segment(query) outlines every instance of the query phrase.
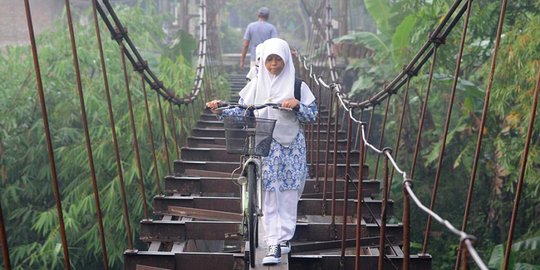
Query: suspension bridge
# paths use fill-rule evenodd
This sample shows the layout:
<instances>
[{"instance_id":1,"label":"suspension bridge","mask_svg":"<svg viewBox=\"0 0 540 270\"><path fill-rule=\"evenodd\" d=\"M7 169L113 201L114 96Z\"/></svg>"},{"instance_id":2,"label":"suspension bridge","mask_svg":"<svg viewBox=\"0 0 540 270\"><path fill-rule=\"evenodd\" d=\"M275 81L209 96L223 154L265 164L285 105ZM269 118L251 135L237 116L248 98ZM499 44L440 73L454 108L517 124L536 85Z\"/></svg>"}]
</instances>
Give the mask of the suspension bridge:
<instances>
[{"instance_id":1,"label":"suspension bridge","mask_svg":"<svg viewBox=\"0 0 540 270\"><path fill-rule=\"evenodd\" d=\"M292 251L278 266L264 267L257 262L257 269L432 269L432 260L441 254L431 254L429 248L432 226L436 223L455 239L455 269L487 268L487 258L477 252L475 232L468 231L475 184L479 168L485 131L507 4L505 0L500 3L497 27L494 31L490 70L479 115L469 182L461 188L466 197L462 224L445 218L445 213L435 209L441 175L452 173L444 164L446 149L457 92L473 1L456 0L435 26L416 53L396 76L387 78L384 88L364 100L353 100L343 85L334 50L331 1L324 1L313 10L309 10L312 33L309 39L309 53L295 50L296 70L317 97L320 114L316 123L304 126L310 175L298 207L297 231L292 241ZM235 181L235 171L240 165L238 156L226 153L223 125L214 115L203 109L205 102L217 96L214 82L221 71L227 71L230 88L229 101L238 101L238 93L246 83L245 75L234 72L235 67L223 66L223 56L215 49L220 40L216 23L208 19L208 12L216 12L211 1L200 0L197 60L194 77L190 94L181 97L161 81L137 48L127 29L108 0L93 0L91 5L99 62L113 143L114 165L122 216L116 217L126 231L123 258L124 269L150 270L167 269L249 269L245 238L241 234L240 190ZM440 144L434 163L435 176L429 201L422 201L414 188L416 167L425 139L425 128L429 110L434 104L429 102L432 84L437 68L437 55L445 50L455 54L455 70L445 102L434 106L447 106L443 129L437 139ZM71 207L62 200L60 175L63 168L55 163L54 130L50 127L46 99L54 97L45 96L43 67L47 64L39 61L39 43L35 38L31 3L25 0L25 8L44 135L50 166L50 175L56 208L59 247L64 263L57 268L71 269L69 229L64 218L65 209ZM99 172L93 161L92 139L88 118L83 81L69 0L65 0L66 15L79 105L90 179L103 269L110 269L107 230L100 201ZM526 180L526 167L533 136L540 79L539 71L531 100L525 140L515 154L522 155L516 177L514 205L509 221L503 268L508 269L523 186ZM130 116L130 130L118 133L107 64L102 45L105 41L117 43L125 92L121 94L128 104L122 111ZM0 240L4 269L25 269L24 265L13 265L10 254L9 220L4 218L10 203L2 200L0 207ZM411 252L411 227L419 227L419 221L410 219L412 208L420 211L426 220L422 245L416 253ZM133 97L144 99L146 124L135 123L132 102ZM133 211L128 198L134 196L142 197L140 223L131 225ZM122 161L120 140L130 141L135 161L130 165ZM124 170L126 166L135 166L137 194L130 193ZM423 93L413 96L409 91L420 73L427 77ZM404 148L403 135L407 125L416 129L415 144ZM148 97L156 96L158 103L158 118L151 119ZM460 44L444 44L449 35L458 32L457 25L462 25ZM131 78L139 78L142 95L132 95ZM412 164L403 164L399 158L402 154L412 156ZM158 164L166 161L167 175L159 175ZM159 160L158 136L164 139L159 144L166 149ZM141 140L148 140L152 148L140 149ZM410 119L413 103L418 105L416 118ZM263 244L256 252L258 257L264 256L265 248ZM103 30L110 33L112 41L102 39ZM396 134L385 133L391 124ZM149 182L157 192L149 194ZM141 161L150 155L150 165ZM402 194L394 194L397 185ZM140 136L142 128L148 136Z\"/></svg>"}]
</instances>

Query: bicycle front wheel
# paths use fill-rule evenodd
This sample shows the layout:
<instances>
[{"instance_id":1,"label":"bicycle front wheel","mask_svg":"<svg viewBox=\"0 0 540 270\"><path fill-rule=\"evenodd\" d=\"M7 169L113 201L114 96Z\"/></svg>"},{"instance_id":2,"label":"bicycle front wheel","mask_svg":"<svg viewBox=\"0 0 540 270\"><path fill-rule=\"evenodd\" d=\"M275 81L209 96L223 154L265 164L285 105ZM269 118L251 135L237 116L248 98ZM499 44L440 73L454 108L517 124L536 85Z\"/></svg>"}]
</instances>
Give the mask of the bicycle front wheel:
<instances>
[{"instance_id":1,"label":"bicycle front wheel","mask_svg":"<svg viewBox=\"0 0 540 270\"><path fill-rule=\"evenodd\" d=\"M255 267L255 256L258 239L257 230L258 232L258 226L257 203L257 185L256 168L255 164L249 163L247 168L248 190L248 224L249 246L250 250L249 255L250 263L251 267Z\"/></svg>"}]
</instances>

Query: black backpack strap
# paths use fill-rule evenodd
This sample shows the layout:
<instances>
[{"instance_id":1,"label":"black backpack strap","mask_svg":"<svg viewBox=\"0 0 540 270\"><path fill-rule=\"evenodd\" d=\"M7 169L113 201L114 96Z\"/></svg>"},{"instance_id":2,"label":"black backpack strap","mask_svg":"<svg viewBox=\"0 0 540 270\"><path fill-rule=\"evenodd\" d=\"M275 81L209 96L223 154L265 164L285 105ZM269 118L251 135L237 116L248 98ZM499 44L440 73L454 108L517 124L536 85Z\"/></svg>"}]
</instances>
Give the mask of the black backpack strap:
<instances>
[{"instance_id":1,"label":"black backpack strap","mask_svg":"<svg viewBox=\"0 0 540 270\"><path fill-rule=\"evenodd\" d=\"M301 88L302 80L298 78L295 78L294 87L294 95L295 99L299 100L300 102L301 98Z\"/></svg>"}]
</instances>

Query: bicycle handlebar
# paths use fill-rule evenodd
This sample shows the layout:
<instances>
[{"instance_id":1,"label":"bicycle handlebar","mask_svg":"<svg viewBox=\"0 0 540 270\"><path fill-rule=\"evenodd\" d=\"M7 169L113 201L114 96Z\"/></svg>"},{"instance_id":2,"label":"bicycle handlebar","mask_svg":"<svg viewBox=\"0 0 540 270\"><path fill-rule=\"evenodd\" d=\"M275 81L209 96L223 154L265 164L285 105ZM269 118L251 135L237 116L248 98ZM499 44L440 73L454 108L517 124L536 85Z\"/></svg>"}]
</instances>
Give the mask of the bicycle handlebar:
<instances>
[{"instance_id":1,"label":"bicycle handlebar","mask_svg":"<svg viewBox=\"0 0 540 270\"><path fill-rule=\"evenodd\" d=\"M252 111L257 110L268 107L275 109L287 111L291 111L294 109L283 107L278 103L269 103L253 105L245 105L234 103L229 103L231 104L225 103L219 103L217 108L214 110L218 111L222 111L226 109L239 108ZM211 109L208 107L206 107L206 109Z\"/></svg>"}]
</instances>

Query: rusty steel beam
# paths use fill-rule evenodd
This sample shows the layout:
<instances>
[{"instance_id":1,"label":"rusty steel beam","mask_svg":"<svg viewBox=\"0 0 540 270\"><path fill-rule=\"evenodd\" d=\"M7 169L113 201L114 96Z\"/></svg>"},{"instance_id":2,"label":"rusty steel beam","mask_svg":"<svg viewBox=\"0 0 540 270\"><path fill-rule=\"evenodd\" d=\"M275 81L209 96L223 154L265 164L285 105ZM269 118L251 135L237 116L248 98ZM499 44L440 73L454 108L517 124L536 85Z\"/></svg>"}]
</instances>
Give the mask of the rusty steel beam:
<instances>
[{"instance_id":1,"label":"rusty steel beam","mask_svg":"<svg viewBox=\"0 0 540 270\"><path fill-rule=\"evenodd\" d=\"M139 251L139 252L124 253L125 269L142 269L136 266L153 267L159 269L208 269L219 270L248 269L244 262L244 253L234 253L194 252L183 253ZM292 253L289 258L289 269L302 270L307 270L318 269L323 270L346 269L354 269L354 256L350 255L344 256L343 264L340 268L340 256L330 254L308 255L298 254ZM431 255L422 256L413 255L410 257L412 269L427 270L431 270ZM377 256L372 255L361 255L362 263L362 269L373 269L377 267ZM398 269L401 264L402 258L398 256L393 256L389 255L385 265L384 269L393 270ZM399 267L394 269L393 264Z\"/></svg>"},{"instance_id":2,"label":"rusty steel beam","mask_svg":"<svg viewBox=\"0 0 540 270\"><path fill-rule=\"evenodd\" d=\"M170 196L155 196L153 202L154 214L161 215L173 215L168 208L171 207L176 207L197 208L203 210L211 210L216 211L241 213L241 209L240 202L239 198L233 197L200 197Z\"/></svg>"},{"instance_id":3,"label":"rusty steel beam","mask_svg":"<svg viewBox=\"0 0 540 270\"><path fill-rule=\"evenodd\" d=\"M187 139L187 144L192 147L200 147L221 148L225 148L226 143L225 142L225 138L215 137L193 136L189 136ZM338 149L342 150L346 148L347 139L339 139L338 142ZM326 140L322 140L319 144L321 149L325 149L327 144ZM333 140L327 143L333 147Z\"/></svg>"},{"instance_id":4,"label":"rusty steel beam","mask_svg":"<svg viewBox=\"0 0 540 270\"><path fill-rule=\"evenodd\" d=\"M196 209L203 211L215 211L219 217L219 212L226 212L230 213L241 214L240 197L199 197L177 196L155 196L153 202L154 215L168 215L179 216L170 211L170 207L178 207ZM322 199L314 198L303 198L299 200L298 209L298 215L319 215L322 207L324 204ZM372 218L372 212L377 218L381 210L381 201L368 198L363 199L363 208L362 217ZM348 216L355 215L357 200L348 200ZM342 208L344 201L341 199L337 199L336 202L338 208L336 214L342 215ZM392 214L393 201L389 201L388 210L389 214ZM331 205L326 205L328 212Z\"/></svg>"},{"instance_id":5,"label":"rusty steel beam","mask_svg":"<svg viewBox=\"0 0 540 270\"><path fill-rule=\"evenodd\" d=\"M167 211L173 215L192 218L208 220L234 221L241 222L244 216L240 213L236 213L220 211L216 211L197 208L192 208L173 206L169 206Z\"/></svg>"},{"instance_id":6,"label":"rusty steel beam","mask_svg":"<svg viewBox=\"0 0 540 270\"><path fill-rule=\"evenodd\" d=\"M194 127L192 130L191 136L200 137L210 137L221 138L225 138L225 132L223 128L198 128ZM343 131L338 131L337 134L337 139L343 140L346 139L346 133ZM322 139L326 139L326 137L327 133L325 131L321 131L321 137ZM332 131L330 135L334 135Z\"/></svg>"},{"instance_id":7,"label":"rusty steel beam","mask_svg":"<svg viewBox=\"0 0 540 270\"><path fill-rule=\"evenodd\" d=\"M166 242L178 242L190 239L207 240L232 240L238 238L241 230L241 222L225 221L165 221L143 220L140 224L140 239L145 242L159 241ZM297 223L296 232L292 241L325 241L336 240L334 237L334 227L340 230L342 225L340 223L333 226L329 223L318 223L310 222L309 224L305 223ZM379 228L377 224L362 222L362 237L374 237L378 236ZM397 241L401 241L402 235L402 228L400 224L387 224L387 235L392 237ZM353 238L355 235L355 230L356 224L347 224L347 233L346 238ZM398 242L389 244L400 244ZM338 232L337 237L341 237Z\"/></svg>"},{"instance_id":8,"label":"rusty steel beam","mask_svg":"<svg viewBox=\"0 0 540 270\"><path fill-rule=\"evenodd\" d=\"M221 196L225 196L238 197L240 192L239 186L235 182L235 178L231 179L230 177L207 177L173 176L167 176L165 179L165 189L166 193L178 193L182 195L201 195L218 194ZM322 193L316 189L316 179L307 179L302 197L305 198L322 198ZM377 180L364 180L362 193L364 197L371 197L377 194L381 183ZM336 183L337 190L343 190L343 186L345 182L343 179L339 179ZM358 181L353 179L352 183L356 186L358 186ZM338 198L342 198L344 193L337 193ZM355 189L350 192L352 193L356 193Z\"/></svg>"},{"instance_id":9,"label":"rusty steel beam","mask_svg":"<svg viewBox=\"0 0 540 270\"><path fill-rule=\"evenodd\" d=\"M244 269L244 253L227 253L205 252L185 252L181 253L163 252L135 251L137 252L124 252L124 269L152 269L152 267L156 269L168 269L172 270L179 269L206 269L221 270Z\"/></svg>"},{"instance_id":10,"label":"rusty steel beam","mask_svg":"<svg viewBox=\"0 0 540 270\"><path fill-rule=\"evenodd\" d=\"M334 241L312 242L292 244L292 252L297 253L307 252L314 251L323 254L324 250L337 249L341 248L341 240L332 240ZM378 245L379 241L379 237L365 237L367 238L362 238L360 242L360 246L365 247L370 246L374 246ZM356 239L346 239L345 242L347 247L355 247L356 243ZM394 242L393 238L388 237L393 242Z\"/></svg>"},{"instance_id":11,"label":"rusty steel beam","mask_svg":"<svg viewBox=\"0 0 540 270\"><path fill-rule=\"evenodd\" d=\"M158 241L169 242L177 242L184 241L188 239L213 240L220 240L233 239L237 237L241 227L241 222L209 221L171 221L149 220L143 220L140 224L140 240L146 242Z\"/></svg>"},{"instance_id":12,"label":"rusty steel beam","mask_svg":"<svg viewBox=\"0 0 540 270\"><path fill-rule=\"evenodd\" d=\"M239 158L237 154L228 154L225 148L211 147L182 147L181 151L182 153L183 160L208 161L219 161L234 162L238 162ZM342 163L346 162L346 150L338 150L338 162ZM350 162L354 163L358 163L358 150L353 150L349 152L353 155L350 158ZM316 153L313 151L308 151L309 154ZM320 153L324 153L321 149Z\"/></svg>"},{"instance_id":13,"label":"rusty steel beam","mask_svg":"<svg viewBox=\"0 0 540 270\"><path fill-rule=\"evenodd\" d=\"M223 176L228 176L232 172L239 166L238 162L207 161L198 161L176 160L174 163L174 171L176 175L183 175L190 174L188 175L209 176L214 176L218 175ZM337 177L342 178L345 176L345 164L336 164L336 173ZM369 166L364 165L363 169L365 173L364 175L368 176ZM359 164L351 165L353 171L358 171ZM334 168L329 168L329 174L333 175Z\"/></svg>"},{"instance_id":14,"label":"rusty steel beam","mask_svg":"<svg viewBox=\"0 0 540 270\"><path fill-rule=\"evenodd\" d=\"M299 255L291 254L288 261L289 263L289 269L302 270L306 270L317 269L321 270L348 269L354 269L355 259L355 255L347 255L342 258L339 254L333 255ZM414 255L410 257L411 269L422 270L431 270L431 256L418 256ZM402 263L402 258L398 256L387 256L387 258L384 262L383 270L393 270L400 269L399 267ZM377 265L378 255L361 255L362 269L376 269Z\"/></svg>"}]
</instances>

